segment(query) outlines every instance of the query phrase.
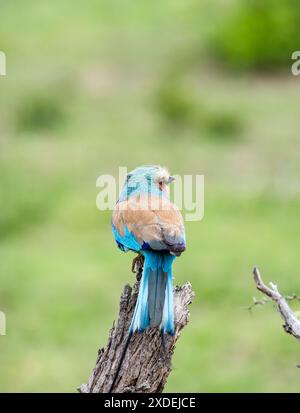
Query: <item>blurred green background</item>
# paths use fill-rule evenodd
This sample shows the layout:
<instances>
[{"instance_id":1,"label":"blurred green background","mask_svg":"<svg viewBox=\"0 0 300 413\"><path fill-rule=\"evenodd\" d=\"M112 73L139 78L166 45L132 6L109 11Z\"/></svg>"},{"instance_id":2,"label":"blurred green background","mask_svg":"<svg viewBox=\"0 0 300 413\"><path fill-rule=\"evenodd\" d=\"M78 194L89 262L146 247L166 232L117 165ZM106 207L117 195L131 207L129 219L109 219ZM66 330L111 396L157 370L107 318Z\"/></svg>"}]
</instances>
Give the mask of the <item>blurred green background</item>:
<instances>
[{"instance_id":1,"label":"blurred green background","mask_svg":"<svg viewBox=\"0 0 300 413\"><path fill-rule=\"evenodd\" d=\"M0 47L7 55L7 76L0 79L0 308L7 316L7 335L0 337L0 390L12 392L74 392L79 385L86 382L94 365L98 347L106 344L108 331L117 315L120 294L125 283L134 281L129 267L134 256L117 251L111 232L110 214L96 209L96 179L101 173L117 175L119 166L127 166L129 170L139 165L152 163L166 165L173 174L205 174L205 217L201 222L187 222L187 251L175 264L175 282L181 284L190 280L196 293L189 324L178 343L166 391L172 392L298 392L300 385L300 373L296 366L300 359L299 343L282 331L282 322L271 304L246 311L254 295L258 298L251 274L253 265L258 264L265 280L277 282L283 294L300 293L299 260L299 175L300 171L299 108L299 79L291 74L291 53L299 48L300 10L297 1L266 1L176 0L132 2L128 0L28 1L1 2L0 29Z\"/></svg>"}]
</instances>

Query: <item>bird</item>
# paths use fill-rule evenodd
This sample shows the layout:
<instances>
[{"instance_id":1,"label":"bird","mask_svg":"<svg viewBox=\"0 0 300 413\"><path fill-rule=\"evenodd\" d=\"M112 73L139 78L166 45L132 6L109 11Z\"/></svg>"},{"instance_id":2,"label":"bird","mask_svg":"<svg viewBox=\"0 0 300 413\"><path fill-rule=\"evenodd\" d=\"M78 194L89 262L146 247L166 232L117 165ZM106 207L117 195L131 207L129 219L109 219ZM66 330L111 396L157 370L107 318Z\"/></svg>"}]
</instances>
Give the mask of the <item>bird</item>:
<instances>
[{"instance_id":1,"label":"bird","mask_svg":"<svg viewBox=\"0 0 300 413\"><path fill-rule=\"evenodd\" d=\"M111 392L119 373L131 336L136 331L140 333L151 327L160 328L164 348L165 333L173 336L175 331L174 322L174 313L172 276L172 267L174 260L186 250L186 240L184 223L181 213L175 204L170 201L169 194L169 184L174 181L174 177L170 175L168 169L159 165L144 165L136 168L127 174L125 182L113 211L112 218L112 229L116 243L119 249L124 252L132 251L138 254L133 261L133 265L138 260L143 261L143 270L136 304L129 329L126 343L124 347L114 379L110 387Z\"/></svg>"}]
</instances>

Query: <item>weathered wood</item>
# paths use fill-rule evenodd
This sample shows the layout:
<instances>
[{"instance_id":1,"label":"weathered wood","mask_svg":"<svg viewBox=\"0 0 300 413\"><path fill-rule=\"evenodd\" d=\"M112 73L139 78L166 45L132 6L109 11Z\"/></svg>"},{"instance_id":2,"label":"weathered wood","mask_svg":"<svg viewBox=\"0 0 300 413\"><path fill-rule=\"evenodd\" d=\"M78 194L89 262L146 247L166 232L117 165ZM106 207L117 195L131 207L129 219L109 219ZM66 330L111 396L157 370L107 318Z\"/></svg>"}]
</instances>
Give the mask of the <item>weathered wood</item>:
<instances>
[{"instance_id":1,"label":"weathered wood","mask_svg":"<svg viewBox=\"0 0 300 413\"><path fill-rule=\"evenodd\" d=\"M256 266L253 270L253 274L257 289L263 293L273 301L276 305L281 317L284 321L283 329L289 334L293 335L297 340L300 340L300 322L288 304L284 296L281 295L276 285L270 282L270 287L266 286L263 281L259 271Z\"/></svg>"},{"instance_id":2,"label":"weathered wood","mask_svg":"<svg viewBox=\"0 0 300 413\"><path fill-rule=\"evenodd\" d=\"M179 337L182 329L188 323L189 317L188 305L192 302L194 295L190 282L182 286L174 288L175 335L172 337L166 334L166 352L163 351L161 335L159 329L155 328L150 329L142 333L134 333L131 339L117 379L112 392L121 393L137 393L141 392L146 393L151 393L162 392L166 383L168 377L171 370L171 359L175 348L175 344ZM138 265L137 272L137 280L132 289L129 285L126 285L120 299L120 306L118 322L116 328L114 324L109 334L108 343L106 347L99 350L96 364L87 384L80 385L79 391L82 393L107 393L109 390L119 363L119 360L126 342L129 326L131 321L137 298L142 268Z\"/></svg>"}]
</instances>

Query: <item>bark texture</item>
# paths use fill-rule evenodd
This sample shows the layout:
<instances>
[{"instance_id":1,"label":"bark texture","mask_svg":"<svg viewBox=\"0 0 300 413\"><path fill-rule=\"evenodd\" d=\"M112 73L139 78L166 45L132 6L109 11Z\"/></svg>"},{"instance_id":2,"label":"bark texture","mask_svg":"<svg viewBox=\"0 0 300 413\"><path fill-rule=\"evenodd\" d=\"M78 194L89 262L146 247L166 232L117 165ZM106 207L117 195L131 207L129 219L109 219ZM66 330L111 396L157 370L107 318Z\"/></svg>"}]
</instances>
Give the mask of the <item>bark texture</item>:
<instances>
[{"instance_id":1,"label":"bark texture","mask_svg":"<svg viewBox=\"0 0 300 413\"><path fill-rule=\"evenodd\" d=\"M273 301L276 305L279 313L284 323L283 327L286 333L293 335L296 339L300 341L300 322L288 304L284 296L281 295L277 287L274 283L269 283L270 287L266 286L262 279L259 271L256 266L253 270L253 274L257 289L263 293Z\"/></svg>"},{"instance_id":2,"label":"bark texture","mask_svg":"<svg viewBox=\"0 0 300 413\"><path fill-rule=\"evenodd\" d=\"M194 295L190 282L182 286L174 288L175 335L172 337L166 334L166 348L163 352L161 335L159 329L155 328L149 329L142 333L134 333L131 339L117 379L112 392L121 393L153 393L162 392L166 383L168 377L171 370L171 359L175 348L175 344L179 337L182 329L188 323L189 317L188 305L192 302ZM87 384L80 385L79 391L82 393L107 393L113 380L126 340L137 297L142 270L142 266L138 266L137 271L137 280L132 289L129 285L126 285L120 299L120 307L117 327L114 323L109 335L107 347L99 349L95 367Z\"/></svg>"}]
</instances>

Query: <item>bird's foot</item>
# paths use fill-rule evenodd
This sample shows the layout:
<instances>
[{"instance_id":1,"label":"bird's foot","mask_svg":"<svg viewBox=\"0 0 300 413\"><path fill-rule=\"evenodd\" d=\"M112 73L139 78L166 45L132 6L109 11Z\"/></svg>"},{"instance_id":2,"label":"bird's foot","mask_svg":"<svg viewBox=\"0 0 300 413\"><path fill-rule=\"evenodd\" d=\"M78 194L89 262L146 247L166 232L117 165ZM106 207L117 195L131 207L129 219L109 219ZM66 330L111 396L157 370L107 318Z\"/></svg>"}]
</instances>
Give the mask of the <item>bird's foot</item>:
<instances>
[{"instance_id":1,"label":"bird's foot","mask_svg":"<svg viewBox=\"0 0 300 413\"><path fill-rule=\"evenodd\" d=\"M141 254L139 254L133 259L132 264L132 272L138 274L141 270L143 268L144 262L144 256Z\"/></svg>"}]
</instances>

